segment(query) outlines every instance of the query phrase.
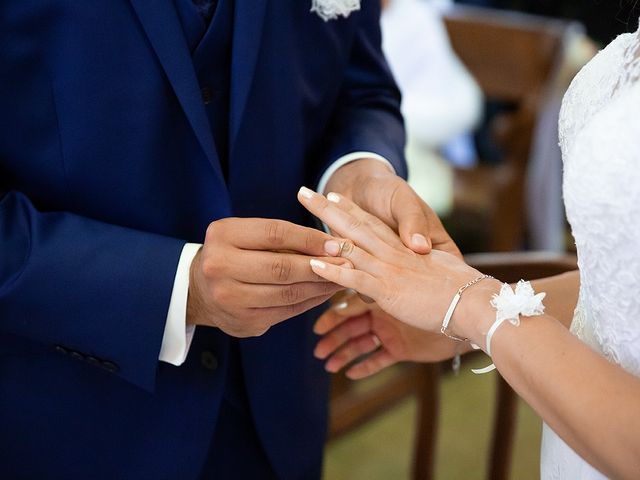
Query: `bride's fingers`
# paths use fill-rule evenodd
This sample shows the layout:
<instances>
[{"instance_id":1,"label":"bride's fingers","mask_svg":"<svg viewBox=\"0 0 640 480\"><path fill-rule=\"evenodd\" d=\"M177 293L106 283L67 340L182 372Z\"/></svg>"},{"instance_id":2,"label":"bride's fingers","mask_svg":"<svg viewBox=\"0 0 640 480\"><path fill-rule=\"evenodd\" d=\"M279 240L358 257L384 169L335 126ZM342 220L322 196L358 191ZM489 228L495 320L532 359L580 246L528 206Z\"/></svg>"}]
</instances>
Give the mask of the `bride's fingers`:
<instances>
[{"instance_id":1,"label":"bride's fingers","mask_svg":"<svg viewBox=\"0 0 640 480\"><path fill-rule=\"evenodd\" d=\"M314 356L321 359L325 359L334 353L343 345L349 341L370 332L371 328L371 317L368 315L362 315L355 317L351 317L339 325L321 338L318 342L314 351Z\"/></svg>"},{"instance_id":2,"label":"bride's fingers","mask_svg":"<svg viewBox=\"0 0 640 480\"><path fill-rule=\"evenodd\" d=\"M326 197L329 202L334 203L337 207L363 222L370 227L373 232L380 238L391 246L396 248L405 246L400 238L390 227L377 217L367 212L361 208L355 203L349 199L331 191Z\"/></svg>"},{"instance_id":3,"label":"bride's fingers","mask_svg":"<svg viewBox=\"0 0 640 480\"><path fill-rule=\"evenodd\" d=\"M351 363L355 360L378 349L380 345L375 335L368 333L350 340L336 351L325 364L325 369L331 373L335 373Z\"/></svg>"},{"instance_id":4,"label":"bride's fingers","mask_svg":"<svg viewBox=\"0 0 640 480\"><path fill-rule=\"evenodd\" d=\"M334 203L330 202L323 196L303 186L298 193L298 198L302 205L314 215L330 227L334 232L343 237L351 239L359 246L368 252L382 258L392 257L397 254L397 250L393 248L383 240L363 221L342 210Z\"/></svg>"},{"instance_id":5,"label":"bride's fingers","mask_svg":"<svg viewBox=\"0 0 640 480\"><path fill-rule=\"evenodd\" d=\"M313 329L316 334L321 335L325 335L342 323L353 317L359 316L371 310L371 306L354 299L343 299L322 314L315 323Z\"/></svg>"},{"instance_id":6,"label":"bride's fingers","mask_svg":"<svg viewBox=\"0 0 640 480\"><path fill-rule=\"evenodd\" d=\"M330 240L325 243L324 247L327 254L331 256L326 258L334 260L336 256L346 260L357 269L376 275L384 274L385 272L383 263L375 257L356 246L349 240ZM329 262L333 264L337 262Z\"/></svg>"},{"instance_id":7,"label":"bride's fingers","mask_svg":"<svg viewBox=\"0 0 640 480\"><path fill-rule=\"evenodd\" d=\"M382 282L367 272L355 269L349 269L339 266L333 265L317 259L311 259L310 263L312 270L318 275L332 282L354 290L371 298L376 299L384 294Z\"/></svg>"},{"instance_id":8,"label":"bride's fingers","mask_svg":"<svg viewBox=\"0 0 640 480\"><path fill-rule=\"evenodd\" d=\"M346 376L353 380L357 380L365 378L375 374L398 362L398 360L391 355L387 350L382 349L365 358L351 367L346 372Z\"/></svg>"}]
</instances>

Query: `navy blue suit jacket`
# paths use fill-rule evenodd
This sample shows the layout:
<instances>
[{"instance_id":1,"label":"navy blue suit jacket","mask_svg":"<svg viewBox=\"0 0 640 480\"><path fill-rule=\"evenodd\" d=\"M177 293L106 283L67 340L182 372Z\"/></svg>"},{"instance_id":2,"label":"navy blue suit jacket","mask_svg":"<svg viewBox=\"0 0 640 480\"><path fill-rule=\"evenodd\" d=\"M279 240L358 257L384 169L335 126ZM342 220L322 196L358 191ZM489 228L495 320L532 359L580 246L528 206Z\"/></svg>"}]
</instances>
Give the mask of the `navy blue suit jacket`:
<instances>
[{"instance_id":1,"label":"navy blue suit jacket","mask_svg":"<svg viewBox=\"0 0 640 480\"><path fill-rule=\"evenodd\" d=\"M224 178L183 33L171 0L4 0L0 5L0 473L5 478L194 478L200 469L215 427L226 371L227 336L213 329L199 328L186 363L181 368L157 361L177 264L184 242L201 242L208 223L226 216L271 217L309 224L309 219L295 201L301 184L312 185L336 158L353 151L370 150L389 159L400 174L406 173L402 155L404 133L399 112L399 97L380 50L379 1L367 0L348 18L325 22L309 11L311 0L236 0L231 77L228 179ZM315 340L310 330L316 311L273 328L264 337L242 341L241 352L256 427L277 473L284 478L301 478L318 466L325 427L326 379L311 353ZM201 354L215 351L219 364L215 371L201 366Z\"/></svg>"}]
</instances>

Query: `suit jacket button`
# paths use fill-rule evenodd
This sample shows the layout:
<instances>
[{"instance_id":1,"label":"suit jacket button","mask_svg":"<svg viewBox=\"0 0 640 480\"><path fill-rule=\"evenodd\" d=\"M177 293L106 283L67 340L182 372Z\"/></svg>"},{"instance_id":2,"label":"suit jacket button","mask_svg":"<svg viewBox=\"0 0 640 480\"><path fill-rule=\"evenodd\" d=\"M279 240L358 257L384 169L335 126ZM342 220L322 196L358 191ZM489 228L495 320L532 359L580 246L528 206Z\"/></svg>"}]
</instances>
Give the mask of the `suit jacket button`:
<instances>
[{"instance_id":1,"label":"suit jacket button","mask_svg":"<svg viewBox=\"0 0 640 480\"><path fill-rule=\"evenodd\" d=\"M102 367L106 370L112 373L118 372L119 368L116 364L108 361L103 361L102 363Z\"/></svg>"},{"instance_id":2,"label":"suit jacket button","mask_svg":"<svg viewBox=\"0 0 640 480\"><path fill-rule=\"evenodd\" d=\"M87 356L85 359L89 364L94 365L100 365L100 363L101 363L99 359L93 356Z\"/></svg>"},{"instance_id":3,"label":"suit jacket button","mask_svg":"<svg viewBox=\"0 0 640 480\"><path fill-rule=\"evenodd\" d=\"M210 351L206 350L201 353L201 363L204 368L208 370L215 371L218 367L218 358Z\"/></svg>"},{"instance_id":4,"label":"suit jacket button","mask_svg":"<svg viewBox=\"0 0 640 480\"><path fill-rule=\"evenodd\" d=\"M205 105L209 105L213 100L213 93L210 87L204 86L206 87L201 88L201 93L203 102Z\"/></svg>"},{"instance_id":5,"label":"suit jacket button","mask_svg":"<svg viewBox=\"0 0 640 480\"><path fill-rule=\"evenodd\" d=\"M80 353L76 351L71 351L70 354L71 357L78 360L84 360L85 356Z\"/></svg>"},{"instance_id":6,"label":"suit jacket button","mask_svg":"<svg viewBox=\"0 0 640 480\"><path fill-rule=\"evenodd\" d=\"M54 349L55 349L56 352L64 354L68 354L70 352L66 348L60 345L55 345Z\"/></svg>"}]
</instances>

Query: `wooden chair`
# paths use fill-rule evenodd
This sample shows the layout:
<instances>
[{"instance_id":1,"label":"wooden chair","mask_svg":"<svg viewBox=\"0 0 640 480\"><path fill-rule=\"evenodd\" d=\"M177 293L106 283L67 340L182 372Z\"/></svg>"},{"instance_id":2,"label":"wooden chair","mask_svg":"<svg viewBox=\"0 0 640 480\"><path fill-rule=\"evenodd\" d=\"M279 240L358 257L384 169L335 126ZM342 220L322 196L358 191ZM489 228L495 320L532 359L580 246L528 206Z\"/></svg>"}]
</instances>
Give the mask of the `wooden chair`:
<instances>
[{"instance_id":1,"label":"wooden chair","mask_svg":"<svg viewBox=\"0 0 640 480\"><path fill-rule=\"evenodd\" d=\"M478 175L467 175L468 185L475 183L496 194L490 201L483 203L490 214L487 224L495 233L488 247L494 251L513 250L521 245L524 234L523 207L524 176L536 118L548 80L560 54L565 23L531 16L478 8L456 7L446 15L445 20L455 50L476 77L487 96L512 102L514 111L495 128L506 155L505 165L494 169L486 169ZM440 365L404 365L372 389L361 392L357 384L340 375L334 375L330 408L329 440L337 438L390 409L400 401L412 395L418 399L418 414L413 458L412 479L433 479L437 433ZM538 278L574 269L575 261L572 257L528 253L503 256L472 256L467 259L481 270L505 281ZM500 378L497 385L497 400L488 479L504 479L508 476L515 425L516 395Z\"/></svg>"},{"instance_id":2,"label":"wooden chair","mask_svg":"<svg viewBox=\"0 0 640 480\"><path fill-rule=\"evenodd\" d=\"M511 251L523 249L525 238L524 192L526 169L538 115L545 104L546 96L564 54L564 38L571 24L563 21L510 12L470 7L455 7L445 15L445 22L454 50L478 82L486 98L509 106L508 111L497 115L490 125L493 142L502 150L503 160L499 165L480 164L477 168L456 171L454 209L445 222L464 248L465 239L469 237L468 247L476 251Z\"/></svg>"}]
</instances>

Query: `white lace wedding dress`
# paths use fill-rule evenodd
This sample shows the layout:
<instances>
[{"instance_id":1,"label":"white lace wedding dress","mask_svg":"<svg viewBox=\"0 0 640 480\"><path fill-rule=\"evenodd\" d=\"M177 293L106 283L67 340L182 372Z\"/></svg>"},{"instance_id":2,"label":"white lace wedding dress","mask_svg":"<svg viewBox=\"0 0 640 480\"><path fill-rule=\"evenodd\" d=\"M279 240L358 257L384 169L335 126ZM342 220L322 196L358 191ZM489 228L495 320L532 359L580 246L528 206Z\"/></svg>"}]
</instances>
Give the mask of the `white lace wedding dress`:
<instances>
[{"instance_id":1,"label":"white lace wedding dress","mask_svg":"<svg viewBox=\"0 0 640 480\"><path fill-rule=\"evenodd\" d=\"M568 216L577 245L581 280L580 298L571 329L573 333L612 362L640 377L640 31L621 35L595 57L575 78L564 100L560 120L560 135L564 161L564 195ZM546 425L543 434L541 472L542 479L601 479L605 477L583 460ZM595 389L600 379L592 378Z\"/></svg>"}]
</instances>

